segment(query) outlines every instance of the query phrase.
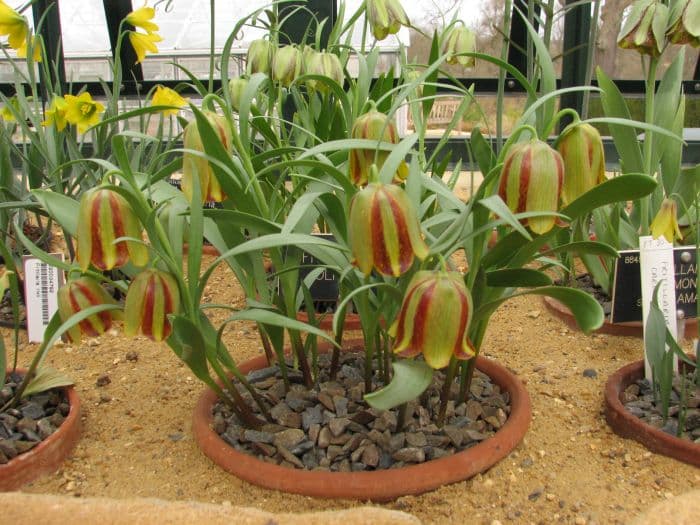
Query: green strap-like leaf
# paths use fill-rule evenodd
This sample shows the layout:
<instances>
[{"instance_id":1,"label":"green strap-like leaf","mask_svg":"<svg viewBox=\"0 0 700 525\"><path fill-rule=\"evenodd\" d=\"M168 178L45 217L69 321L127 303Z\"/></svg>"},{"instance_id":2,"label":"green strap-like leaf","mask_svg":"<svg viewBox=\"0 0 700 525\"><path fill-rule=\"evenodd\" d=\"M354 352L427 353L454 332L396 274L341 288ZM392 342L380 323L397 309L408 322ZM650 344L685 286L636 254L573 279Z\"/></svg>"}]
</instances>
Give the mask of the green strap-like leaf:
<instances>
[{"instance_id":1,"label":"green strap-like leaf","mask_svg":"<svg viewBox=\"0 0 700 525\"><path fill-rule=\"evenodd\" d=\"M48 190L35 189L31 192L39 202L44 210L71 235L75 236L77 232L77 226L79 217L76 211L78 207L78 203L76 200L59 193Z\"/></svg>"},{"instance_id":2,"label":"green strap-like leaf","mask_svg":"<svg viewBox=\"0 0 700 525\"><path fill-rule=\"evenodd\" d=\"M24 391L21 397L26 397L32 394L46 391L50 389L55 388L73 385L74 381L69 378L58 371L50 367L42 367L37 372Z\"/></svg>"},{"instance_id":3,"label":"green strap-like leaf","mask_svg":"<svg viewBox=\"0 0 700 525\"><path fill-rule=\"evenodd\" d=\"M403 359L392 363L394 374L390 383L381 389L364 396L364 400L373 408L381 410L388 410L402 404L415 399L422 394L431 383L434 371L423 361Z\"/></svg>"},{"instance_id":4,"label":"green strap-like leaf","mask_svg":"<svg viewBox=\"0 0 700 525\"><path fill-rule=\"evenodd\" d=\"M652 177L642 174L627 174L620 176L614 177L596 186L578 198L561 210L562 214L575 219L591 212L598 207L617 202L633 200L643 197L651 193L657 187L657 183Z\"/></svg>"}]
</instances>

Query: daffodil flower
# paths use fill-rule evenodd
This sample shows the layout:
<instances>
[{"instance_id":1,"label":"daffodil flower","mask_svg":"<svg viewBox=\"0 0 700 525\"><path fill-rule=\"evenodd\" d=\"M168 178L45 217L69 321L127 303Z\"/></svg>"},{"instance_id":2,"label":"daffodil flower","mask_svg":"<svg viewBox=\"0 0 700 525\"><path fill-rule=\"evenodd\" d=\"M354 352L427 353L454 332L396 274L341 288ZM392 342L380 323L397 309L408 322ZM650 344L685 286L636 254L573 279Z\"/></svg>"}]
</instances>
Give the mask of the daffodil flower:
<instances>
[{"instance_id":1,"label":"daffodil flower","mask_svg":"<svg viewBox=\"0 0 700 525\"><path fill-rule=\"evenodd\" d=\"M66 128L67 123L65 112L66 114L67 101L62 97L56 97L53 98L49 109L45 111L46 120L42 122L42 126L48 127L54 125L59 132Z\"/></svg>"},{"instance_id":2,"label":"daffodil flower","mask_svg":"<svg viewBox=\"0 0 700 525\"><path fill-rule=\"evenodd\" d=\"M159 30L159 26L150 20L154 18L155 14L155 8L144 6L129 13L126 17L126 22L135 27L141 28L150 34Z\"/></svg>"},{"instance_id":3,"label":"daffodil flower","mask_svg":"<svg viewBox=\"0 0 700 525\"><path fill-rule=\"evenodd\" d=\"M8 104L4 105L0 112L0 116L4 122L12 122L16 121L15 114L17 112L19 112L19 103L16 96L14 96L8 99ZM12 108L14 108L14 112L13 113Z\"/></svg>"},{"instance_id":4,"label":"daffodil flower","mask_svg":"<svg viewBox=\"0 0 700 525\"><path fill-rule=\"evenodd\" d=\"M652 236L655 240L662 235L668 243L673 243L675 239L682 239L682 237L677 220L677 203L672 199L664 198L660 208L650 226Z\"/></svg>"},{"instance_id":5,"label":"daffodil flower","mask_svg":"<svg viewBox=\"0 0 700 525\"><path fill-rule=\"evenodd\" d=\"M88 92L82 92L79 96L65 95L65 120L72 125L76 125L80 133L84 133L88 128L97 124L100 119L100 114L104 112L105 108L101 103L94 101Z\"/></svg>"},{"instance_id":6,"label":"daffodil flower","mask_svg":"<svg viewBox=\"0 0 700 525\"><path fill-rule=\"evenodd\" d=\"M170 106L172 108L160 110L165 115L176 115L181 107L185 107L189 102L172 89L159 85L158 84L150 102L152 106Z\"/></svg>"},{"instance_id":7,"label":"daffodil flower","mask_svg":"<svg viewBox=\"0 0 700 525\"><path fill-rule=\"evenodd\" d=\"M34 36L31 36L32 50L32 57L34 62L41 62L42 58L41 51L41 42L36 40ZM26 39L21 46L17 48L17 56L21 58L26 58L27 54L27 44Z\"/></svg>"},{"instance_id":8,"label":"daffodil flower","mask_svg":"<svg viewBox=\"0 0 700 525\"><path fill-rule=\"evenodd\" d=\"M131 31L129 31L128 34L130 42L137 56L137 63L141 63L145 58L147 52L154 53L158 53L158 49L155 43L162 41L162 37L156 33L147 33L147 34Z\"/></svg>"},{"instance_id":9,"label":"daffodil flower","mask_svg":"<svg viewBox=\"0 0 700 525\"><path fill-rule=\"evenodd\" d=\"M26 19L9 6L2 0L0 0L0 36L8 36L8 43L10 47L16 50L23 46L26 46L26 42L28 30L28 25Z\"/></svg>"}]
</instances>

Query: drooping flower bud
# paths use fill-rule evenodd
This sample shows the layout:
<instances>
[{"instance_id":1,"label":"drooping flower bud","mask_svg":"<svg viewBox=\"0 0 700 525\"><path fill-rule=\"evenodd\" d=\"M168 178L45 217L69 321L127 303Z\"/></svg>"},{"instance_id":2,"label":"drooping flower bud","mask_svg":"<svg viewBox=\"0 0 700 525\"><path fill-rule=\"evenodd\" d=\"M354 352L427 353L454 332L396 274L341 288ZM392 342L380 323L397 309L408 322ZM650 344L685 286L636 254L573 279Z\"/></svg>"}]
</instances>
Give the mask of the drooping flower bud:
<instances>
[{"instance_id":1,"label":"drooping flower bud","mask_svg":"<svg viewBox=\"0 0 700 525\"><path fill-rule=\"evenodd\" d=\"M567 205L597 185L605 181L605 161L603 143L600 135L597 129L589 124L580 122L571 125L564 130L559 138L557 145L557 150L561 155L564 162L564 179L561 197L563 204Z\"/></svg>"},{"instance_id":2,"label":"drooping flower bud","mask_svg":"<svg viewBox=\"0 0 700 525\"><path fill-rule=\"evenodd\" d=\"M104 304L116 304L115 300L107 293L97 281L87 276L83 276L75 279L71 279L59 289L57 299L59 315L63 323L73 315L87 308ZM114 310L100 312L81 321L66 332L66 338L71 342L78 344L81 339L81 335L86 335L90 337L97 337L110 328L113 320L117 317Z\"/></svg>"},{"instance_id":3,"label":"drooping flower bud","mask_svg":"<svg viewBox=\"0 0 700 525\"><path fill-rule=\"evenodd\" d=\"M474 32L466 26L460 24L452 27L444 38L442 49L443 54L446 55L446 62L449 64L460 64L464 67L475 67L475 57L462 55L462 53L472 53L476 51L476 37Z\"/></svg>"},{"instance_id":4,"label":"drooping flower bud","mask_svg":"<svg viewBox=\"0 0 700 525\"><path fill-rule=\"evenodd\" d=\"M114 240L125 237L142 240L142 230L138 219L125 198L115 191L104 187L98 187L84 193L81 198L79 208L79 217L77 233L77 260L82 270L87 270L90 264L103 271L122 266L129 262L137 266L144 266L148 261L149 256L147 248L143 243L132 240Z\"/></svg>"},{"instance_id":5,"label":"drooping flower bud","mask_svg":"<svg viewBox=\"0 0 700 525\"><path fill-rule=\"evenodd\" d=\"M354 258L353 262L365 275L369 275L374 267L381 274L389 276L399 276L412 266L415 256L422 261L428 254L429 250L422 237L416 213L409 198L401 187L373 182L354 195L350 205L349 222L349 234L351 250Z\"/></svg>"},{"instance_id":6,"label":"drooping flower bud","mask_svg":"<svg viewBox=\"0 0 700 525\"><path fill-rule=\"evenodd\" d=\"M666 28L669 14L667 6L657 0L637 0L630 7L618 37L618 46L625 49L633 49L640 53L658 57L663 49Z\"/></svg>"},{"instance_id":7,"label":"drooping flower bud","mask_svg":"<svg viewBox=\"0 0 700 525\"><path fill-rule=\"evenodd\" d=\"M272 78L287 88L301 74L303 57L301 50L295 45L288 45L282 47L276 51L273 61L272 74Z\"/></svg>"},{"instance_id":8,"label":"drooping flower bud","mask_svg":"<svg viewBox=\"0 0 700 525\"><path fill-rule=\"evenodd\" d=\"M305 64L305 73L308 74L325 76L333 80L342 87L344 81L343 68L337 55L327 52L319 52L313 54ZM307 83L310 89L317 89L321 91L328 91L326 83L311 79Z\"/></svg>"},{"instance_id":9,"label":"drooping flower bud","mask_svg":"<svg viewBox=\"0 0 700 525\"><path fill-rule=\"evenodd\" d=\"M683 238L677 220L677 206L676 201L670 198L664 198L660 207L650 226L651 233L654 239L663 236L667 242L672 243L677 239L679 240Z\"/></svg>"},{"instance_id":10,"label":"drooping flower bud","mask_svg":"<svg viewBox=\"0 0 700 525\"><path fill-rule=\"evenodd\" d=\"M183 155L183 174L181 184L182 190L189 202L193 201L193 177L198 177L201 197L201 202L222 202L226 197L217 178L214 173L208 160L200 155L192 152L199 152L204 153L204 147L198 127L197 121L193 120L184 128L183 141L184 147L187 151ZM206 118L218 136L226 152L232 152L232 131L226 118L213 112L203 111Z\"/></svg>"},{"instance_id":11,"label":"drooping flower bud","mask_svg":"<svg viewBox=\"0 0 700 525\"><path fill-rule=\"evenodd\" d=\"M564 175L564 164L561 155L540 139L513 145L506 157L501 174L499 188L499 195L513 213L532 212L557 212ZM523 221L534 233L541 234L548 232L556 223L556 218L553 216L529 217Z\"/></svg>"},{"instance_id":12,"label":"drooping flower bud","mask_svg":"<svg viewBox=\"0 0 700 525\"><path fill-rule=\"evenodd\" d=\"M475 355L474 347L468 337L468 331L473 311L471 294L464 282L463 276L458 272L434 271L420 271L415 274L408 285L398 317L390 329L390 334L396 338L394 352L404 357L414 357L422 353L427 364L434 369L441 369L448 365L452 356L458 359L469 359Z\"/></svg>"},{"instance_id":13,"label":"drooping flower bud","mask_svg":"<svg viewBox=\"0 0 700 525\"><path fill-rule=\"evenodd\" d=\"M373 36L378 40L382 40L390 34L396 34L402 25L405 27L410 27L410 22L399 0L366 0L366 14Z\"/></svg>"},{"instance_id":14,"label":"drooping flower bud","mask_svg":"<svg viewBox=\"0 0 700 525\"><path fill-rule=\"evenodd\" d=\"M260 73L269 74L273 55L273 47L270 41L265 39L258 39L251 42L247 53L246 70L249 75Z\"/></svg>"},{"instance_id":15,"label":"drooping flower bud","mask_svg":"<svg viewBox=\"0 0 700 525\"><path fill-rule=\"evenodd\" d=\"M669 26L666 34L672 43L681 45L688 44L695 48L700 47L700 0L685 0L672 3L669 19Z\"/></svg>"},{"instance_id":16,"label":"drooping flower bud","mask_svg":"<svg viewBox=\"0 0 700 525\"><path fill-rule=\"evenodd\" d=\"M172 328L167 316L179 310L180 297L177 282L170 274L156 269L148 269L138 274L134 279L129 287L126 298L124 312L124 334L130 337L140 333L152 340L160 342L168 337Z\"/></svg>"},{"instance_id":17,"label":"drooping flower bud","mask_svg":"<svg viewBox=\"0 0 700 525\"><path fill-rule=\"evenodd\" d=\"M239 112L240 110L241 99L243 94L249 83L248 79L240 77L236 77L229 80L229 91L231 102L232 107L234 111Z\"/></svg>"},{"instance_id":18,"label":"drooping flower bud","mask_svg":"<svg viewBox=\"0 0 700 525\"><path fill-rule=\"evenodd\" d=\"M392 120L386 114L373 109L356 119L351 130L351 139L369 139L397 144L399 140L398 132ZM352 183L358 186L367 185L370 167L375 163L380 170L390 152L371 149L352 149L349 153L349 177ZM408 166L402 161L397 171L394 180L398 182L405 180L408 175Z\"/></svg>"}]
</instances>

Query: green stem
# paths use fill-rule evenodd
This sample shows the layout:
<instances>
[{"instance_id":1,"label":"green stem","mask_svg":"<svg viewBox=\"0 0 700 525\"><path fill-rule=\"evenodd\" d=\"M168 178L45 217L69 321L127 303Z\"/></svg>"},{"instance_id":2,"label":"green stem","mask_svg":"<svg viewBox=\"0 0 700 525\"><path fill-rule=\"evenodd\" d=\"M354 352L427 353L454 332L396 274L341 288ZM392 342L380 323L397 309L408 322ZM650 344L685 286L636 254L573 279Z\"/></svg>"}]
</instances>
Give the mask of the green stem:
<instances>
[{"instance_id":1,"label":"green stem","mask_svg":"<svg viewBox=\"0 0 700 525\"><path fill-rule=\"evenodd\" d=\"M658 65L658 58L651 57L646 81L645 106L645 122L648 124L654 124L655 102L655 91L656 73ZM653 148L653 134L650 129L645 130L644 151L644 169L646 174L653 176L652 158ZM650 220L649 214L650 206L650 197L645 197L641 199L641 215L640 219L641 235L648 235Z\"/></svg>"},{"instance_id":2,"label":"green stem","mask_svg":"<svg viewBox=\"0 0 700 525\"><path fill-rule=\"evenodd\" d=\"M454 357L451 357L447 370L442 390L438 417L436 422L437 426L441 428L443 426L446 414L447 407L450 396L451 386L454 380L458 363Z\"/></svg>"},{"instance_id":3,"label":"green stem","mask_svg":"<svg viewBox=\"0 0 700 525\"><path fill-rule=\"evenodd\" d=\"M213 92L214 79L215 67L215 0L210 0L210 51L209 70L208 89L210 93Z\"/></svg>"}]
</instances>

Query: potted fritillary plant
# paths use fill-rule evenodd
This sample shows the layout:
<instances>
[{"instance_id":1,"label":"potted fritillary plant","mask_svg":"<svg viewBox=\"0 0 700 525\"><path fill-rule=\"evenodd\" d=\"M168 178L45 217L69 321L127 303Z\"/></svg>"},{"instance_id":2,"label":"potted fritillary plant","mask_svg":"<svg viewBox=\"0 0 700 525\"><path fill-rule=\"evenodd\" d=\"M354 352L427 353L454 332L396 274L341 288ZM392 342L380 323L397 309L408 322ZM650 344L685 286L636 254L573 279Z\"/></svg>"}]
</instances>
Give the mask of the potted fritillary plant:
<instances>
[{"instance_id":1,"label":"potted fritillary plant","mask_svg":"<svg viewBox=\"0 0 700 525\"><path fill-rule=\"evenodd\" d=\"M73 341L87 333L101 333L123 319L124 333L165 342L208 388L198 404L193 427L196 441L212 459L244 479L270 487L317 496L384 500L421 492L475 475L503 457L522 439L530 418L529 398L521 383L505 368L480 356L490 319L507 299L522 295L553 296L569 307L586 333L603 323L602 308L581 290L554 285L548 271L552 259L540 253L576 221L601 205L641 198L657 185L649 176L629 174L587 188L562 205L561 193L568 175L564 157L546 142L560 117L552 60L534 28L527 26L538 51L538 78L516 77L530 98L515 130L499 150L491 149L488 129L474 129L467 145L485 178L465 202L456 197L451 185L459 176L461 159L451 173L443 149L465 112L479 107L472 87L440 80L445 63L485 59L513 73L502 59L478 53L463 23L454 23L434 36L429 64L408 64L402 57L400 70L379 70L379 42L410 23L398 0L367 0L345 22L344 5L326 43L312 31L305 44L281 44L282 4L255 11L234 27L221 58L222 91L202 93L201 105L189 104L193 117L183 130L183 147L175 150L181 164L182 192L166 183L167 170L150 171L132 161L124 133L111 136L110 159L90 163L99 183L76 199L46 190L32 192L43 207L77 242L76 258L65 265L69 279L59 294L59 312L52 322ZM226 263L247 295L244 308L206 303L202 297L215 268ZM331 332L320 329L309 289L320 272L334 273L340 294ZM260 335L261 357L239 364L227 348L226 327L237 321L255 322ZM427 116L442 92L464 98L436 149L426 148ZM230 51L245 23L265 26L268 35L250 45L245 76L228 78ZM556 252L615 253L609 245L593 242L556 244ZM351 305L360 318L360 338L345 338L344 318ZM416 132L402 137L395 118L404 108L411 113ZM124 290L123 304L104 296L104 283ZM302 254L310 254L320 265L302 278ZM212 260L201 257L204 238L221 254ZM361 48L351 46L354 24L363 24ZM125 277L114 283L106 271L122 267ZM214 325L213 310L229 312L225 321ZM41 250L24 238L32 253L42 257ZM202 208L205 201L221 202L220 208ZM296 318L300 308L307 312L306 323ZM80 220L70 219L77 206Z\"/></svg>"}]
</instances>

